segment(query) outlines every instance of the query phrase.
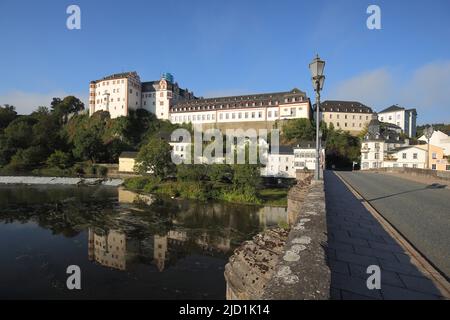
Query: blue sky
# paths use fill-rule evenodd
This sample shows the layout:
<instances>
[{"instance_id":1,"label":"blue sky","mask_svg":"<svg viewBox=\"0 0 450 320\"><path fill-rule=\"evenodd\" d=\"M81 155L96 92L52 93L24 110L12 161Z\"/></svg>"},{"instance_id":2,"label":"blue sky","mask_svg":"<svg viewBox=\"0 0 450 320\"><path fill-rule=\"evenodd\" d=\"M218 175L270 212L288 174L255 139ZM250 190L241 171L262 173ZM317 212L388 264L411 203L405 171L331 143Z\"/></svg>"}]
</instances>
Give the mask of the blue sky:
<instances>
[{"instance_id":1,"label":"blue sky","mask_svg":"<svg viewBox=\"0 0 450 320\"><path fill-rule=\"evenodd\" d=\"M172 72L181 87L187 87L199 96L210 96L279 91L286 91L296 87L312 95L308 65L317 51L326 62L326 78L323 99L337 99L358 100L379 110L396 103L419 110L418 122L450 122L450 0L408 1L318 0L314 1L200 0L178 1L108 1L104 0L86 1L43 0L39 1L0 0L0 104L13 104L24 114L38 106L49 103L52 96L74 94L86 101L89 81L117 72L136 70L144 81L158 79L162 72ZM81 30L67 30L66 25L66 9L72 3L81 7ZM369 30L366 26L367 8L372 3L381 7L381 30Z\"/></svg>"}]
</instances>

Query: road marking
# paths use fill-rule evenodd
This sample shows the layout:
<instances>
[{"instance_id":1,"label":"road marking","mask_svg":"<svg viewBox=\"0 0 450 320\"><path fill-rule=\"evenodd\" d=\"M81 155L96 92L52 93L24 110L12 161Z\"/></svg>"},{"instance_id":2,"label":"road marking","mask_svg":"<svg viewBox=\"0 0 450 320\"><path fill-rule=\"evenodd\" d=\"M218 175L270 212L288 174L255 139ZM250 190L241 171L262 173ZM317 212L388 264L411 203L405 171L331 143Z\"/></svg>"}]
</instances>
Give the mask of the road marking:
<instances>
[{"instance_id":1,"label":"road marking","mask_svg":"<svg viewBox=\"0 0 450 320\"><path fill-rule=\"evenodd\" d=\"M333 170L334 173L346 186L364 206L382 226L389 235L396 240L411 259L411 262L430 279L437 288L446 299L450 299L450 284L440 272L417 250L414 247L390 222L386 219L355 189L339 174Z\"/></svg>"}]
</instances>

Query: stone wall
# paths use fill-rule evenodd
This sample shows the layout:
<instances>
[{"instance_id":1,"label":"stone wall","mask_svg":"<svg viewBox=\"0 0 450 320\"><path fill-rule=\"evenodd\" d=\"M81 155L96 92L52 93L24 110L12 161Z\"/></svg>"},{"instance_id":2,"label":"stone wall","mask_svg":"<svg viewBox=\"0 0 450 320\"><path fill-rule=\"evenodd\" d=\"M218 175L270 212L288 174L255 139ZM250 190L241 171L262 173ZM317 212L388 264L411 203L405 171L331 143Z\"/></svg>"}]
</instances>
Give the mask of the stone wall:
<instances>
[{"instance_id":1,"label":"stone wall","mask_svg":"<svg viewBox=\"0 0 450 320\"><path fill-rule=\"evenodd\" d=\"M264 231L242 245L234 252L225 268L225 277L227 284L227 299L325 299L329 297L330 274L323 246L327 242L326 229L325 200L324 196L323 183L311 183L311 174L292 188L288 194L288 220L291 226L289 232L279 228Z\"/></svg>"},{"instance_id":2,"label":"stone wall","mask_svg":"<svg viewBox=\"0 0 450 320\"><path fill-rule=\"evenodd\" d=\"M331 277L329 268L327 264L325 251L324 247L327 242L327 236L326 213L324 189L323 181L316 182L314 180L301 205L301 210L296 220L295 224L291 229L280 259L275 269L274 275L267 284L262 299L279 300L329 299L330 295L330 285Z\"/></svg>"},{"instance_id":3,"label":"stone wall","mask_svg":"<svg viewBox=\"0 0 450 320\"><path fill-rule=\"evenodd\" d=\"M363 171L372 172L378 172L383 173L381 172L396 173L407 174L412 176L436 178L448 181L450 180L450 171L440 171L427 169L413 168L409 168L399 167L397 168L391 167L387 168L382 168L365 170Z\"/></svg>"}]
</instances>

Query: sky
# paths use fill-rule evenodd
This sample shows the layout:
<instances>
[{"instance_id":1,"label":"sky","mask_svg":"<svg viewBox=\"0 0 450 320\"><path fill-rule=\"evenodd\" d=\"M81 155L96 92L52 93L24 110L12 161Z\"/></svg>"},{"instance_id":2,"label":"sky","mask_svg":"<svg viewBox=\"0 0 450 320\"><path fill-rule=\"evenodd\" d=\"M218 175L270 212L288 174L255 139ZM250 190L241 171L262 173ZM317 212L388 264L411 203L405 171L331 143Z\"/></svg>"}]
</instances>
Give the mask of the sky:
<instances>
[{"instance_id":1,"label":"sky","mask_svg":"<svg viewBox=\"0 0 450 320\"><path fill-rule=\"evenodd\" d=\"M357 100L379 111L394 104L418 110L418 124L437 122L450 123L450 0L406 1L322 0L307 1L297 0L173 0L169 1L133 0L79 0L42 0L38 1L0 0L0 105L9 104L16 106L19 113L28 114L39 105L49 105L52 97L74 95L87 102L89 82L114 73L136 70L143 81L158 80L162 72L171 72L181 88L188 88L198 96L208 97L282 91L298 88L314 99L308 66L317 52L326 62L325 71L326 78L321 100ZM70 30L66 27L67 7L72 4L79 5L81 12L81 30ZM379 5L381 12L381 30L370 30L365 23L370 15L366 11L370 4Z\"/></svg>"}]
</instances>

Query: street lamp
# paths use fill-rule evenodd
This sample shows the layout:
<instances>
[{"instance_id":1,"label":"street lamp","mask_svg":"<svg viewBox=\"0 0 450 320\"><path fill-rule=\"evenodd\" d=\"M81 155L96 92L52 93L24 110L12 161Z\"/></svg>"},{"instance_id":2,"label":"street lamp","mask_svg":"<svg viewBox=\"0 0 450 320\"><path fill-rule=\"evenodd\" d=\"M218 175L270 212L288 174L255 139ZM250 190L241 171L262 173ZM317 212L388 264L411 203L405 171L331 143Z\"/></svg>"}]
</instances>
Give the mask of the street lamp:
<instances>
[{"instance_id":1,"label":"street lamp","mask_svg":"<svg viewBox=\"0 0 450 320\"><path fill-rule=\"evenodd\" d=\"M434 132L434 129L432 125L427 127L426 127L424 131L425 138L427 139L427 155L426 168L429 169L430 169L429 163L430 147L430 140Z\"/></svg>"},{"instance_id":2,"label":"street lamp","mask_svg":"<svg viewBox=\"0 0 450 320\"><path fill-rule=\"evenodd\" d=\"M321 60L317 54L313 61L309 64L309 68L312 76L312 82L314 90L316 93L316 162L314 180L320 180L320 139L319 135L320 115L320 91L322 90L325 78L323 74L325 63L325 61Z\"/></svg>"}]
</instances>

